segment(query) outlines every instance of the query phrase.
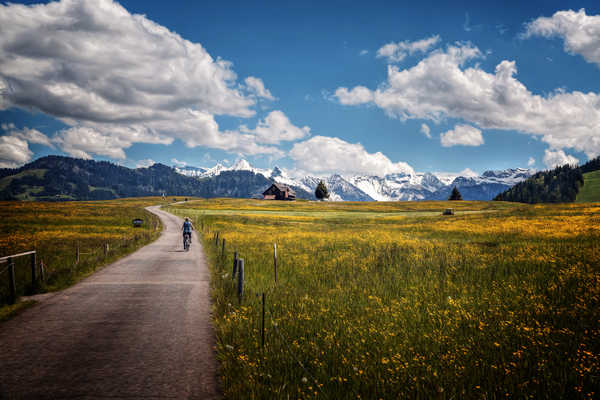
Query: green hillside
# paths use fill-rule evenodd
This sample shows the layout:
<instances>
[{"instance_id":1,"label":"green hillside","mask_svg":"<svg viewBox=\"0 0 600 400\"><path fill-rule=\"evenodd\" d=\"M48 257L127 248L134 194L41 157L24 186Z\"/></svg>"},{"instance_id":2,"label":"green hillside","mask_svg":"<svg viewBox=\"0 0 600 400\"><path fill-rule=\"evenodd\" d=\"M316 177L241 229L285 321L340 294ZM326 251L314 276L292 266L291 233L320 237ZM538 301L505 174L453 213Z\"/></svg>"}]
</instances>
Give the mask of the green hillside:
<instances>
[{"instance_id":1,"label":"green hillside","mask_svg":"<svg viewBox=\"0 0 600 400\"><path fill-rule=\"evenodd\" d=\"M43 179L47 171L46 169L32 169L26 170L20 172L13 175L7 176L0 178L0 190L3 190L10 185L11 182L16 179L21 179L25 177L32 177L30 176L36 177L40 179Z\"/></svg>"},{"instance_id":2,"label":"green hillside","mask_svg":"<svg viewBox=\"0 0 600 400\"><path fill-rule=\"evenodd\" d=\"M273 182L260 174L256 174L250 171L224 171L217 176L200 179L179 174L173 168L160 164L155 164L147 168L131 169L104 161L85 160L59 156L45 156L17 169L0 169L0 200L27 200L50 201L79 200L105 200L126 197L159 196L165 193L170 196L223 197L259 197ZM301 188L294 188L298 198L312 199L314 195Z\"/></svg>"},{"instance_id":3,"label":"green hillside","mask_svg":"<svg viewBox=\"0 0 600 400\"><path fill-rule=\"evenodd\" d=\"M580 203L585 202L600 202L600 170L594 171L583 174L584 181L584 185L580 189L578 193L575 201Z\"/></svg>"},{"instance_id":4,"label":"green hillside","mask_svg":"<svg viewBox=\"0 0 600 400\"><path fill-rule=\"evenodd\" d=\"M564 165L551 170L539 172L496 196L493 200L500 201L505 201L529 203L552 203L571 202L575 201L579 188L584 184L582 172L579 167Z\"/></svg>"}]
</instances>

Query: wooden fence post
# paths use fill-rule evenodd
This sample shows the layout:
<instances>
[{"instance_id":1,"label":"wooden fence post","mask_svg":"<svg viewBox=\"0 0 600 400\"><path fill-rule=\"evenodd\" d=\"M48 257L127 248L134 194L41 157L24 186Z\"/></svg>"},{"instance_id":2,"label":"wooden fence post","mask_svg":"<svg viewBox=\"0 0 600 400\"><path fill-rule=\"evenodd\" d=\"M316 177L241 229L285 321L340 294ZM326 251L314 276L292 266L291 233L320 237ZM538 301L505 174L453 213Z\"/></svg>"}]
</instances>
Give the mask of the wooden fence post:
<instances>
[{"instance_id":1,"label":"wooden fence post","mask_svg":"<svg viewBox=\"0 0 600 400\"><path fill-rule=\"evenodd\" d=\"M234 251L233 269L232 276L232 278L233 280L236 274L238 258L238 254L237 251Z\"/></svg>"},{"instance_id":2,"label":"wooden fence post","mask_svg":"<svg viewBox=\"0 0 600 400\"><path fill-rule=\"evenodd\" d=\"M216 232L215 245L218 246L219 238L219 232Z\"/></svg>"},{"instance_id":3,"label":"wooden fence post","mask_svg":"<svg viewBox=\"0 0 600 400\"><path fill-rule=\"evenodd\" d=\"M224 237L222 240L222 250L221 255L224 256L225 254L226 241Z\"/></svg>"},{"instance_id":4,"label":"wooden fence post","mask_svg":"<svg viewBox=\"0 0 600 400\"><path fill-rule=\"evenodd\" d=\"M238 294L239 302L241 305L243 296L244 288L244 260L242 259L238 259L238 290Z\"/></svg>"},{"instance_id":5,"label":"wooden fence post","mask_svg":"<svg viewBox=\"0 0 600 400\"><path fill-rule=\"evenodd\" d=\"M277 246L275 242L273 245L274 251L273 255L274 265L274 273L275 283L277 283Z\"/></svg>"},{"instance_id":6,"label":"wooden fence post","mask_svg":"<svg viewBox=\"0 0 600 400\"><path fill-rule=\"evenodd\" d=\"M35 252L31 254L31 264L32 282L32 286L35 287L37 283L36 264L36 252Z\"/></svg>"},{"instance_id":7,"label":"wooden fence post","mask_svg":"<svg viewBox=\"0 0 600 400\"><path fill-rule=\"evenodd\" d=\"M9 286L10 296L9 303L13 305L16 301L17 296L16 292L15 273L15 268L14 259L10 257L9 262Z\"/></svg>"},{"instance_id":8,"label":"wooden fence post","mask_svg":"<svg viewBox=\"0 0 600 400\"><path fill-rule=\"evenodd\" d=\"M42 282L45 282L46 279L45 266L43 262L43 259L40 259L40 278Z\"/></svg>"},{"instance_id":9,"label":"wooden fence post","mask_svg":"<svg viewBox=\"0 0 600 400\"><path fill-rule=\"evenodd\" d=\"M264 349L265 339L265 294L263 291L262 296L262 346Z\"/></svg>"},{"instance_id":10,"label":"wooden fence post","mask_svg":"<svg viewBox=\"0 0 600 400\"><path fill-rule=\"evenodd\" d=\"M107 243L105 243L104 249L104 253L105 257L107 257L109 252L109 244Z\"/></svg>"}]
</instances>

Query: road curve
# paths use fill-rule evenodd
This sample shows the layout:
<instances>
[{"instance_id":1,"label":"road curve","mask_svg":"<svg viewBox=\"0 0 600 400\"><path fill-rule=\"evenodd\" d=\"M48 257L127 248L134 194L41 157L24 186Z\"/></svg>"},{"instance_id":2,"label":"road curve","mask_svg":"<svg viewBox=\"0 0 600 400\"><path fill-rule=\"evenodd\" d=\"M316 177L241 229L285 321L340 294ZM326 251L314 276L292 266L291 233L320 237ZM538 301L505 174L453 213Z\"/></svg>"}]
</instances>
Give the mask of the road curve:
<instances>
[{"instance_id":1,"label":"road curve","mask_svg":"<svg viewBox=\"0 0 600 400\"><path fill-rule=\"evenodd\" d=\"M210 313L209 274L200 243L194 235L190 251L183 252L181 236L181 219L156 207L147 209L158 215L163 223L164 229L159 239L128 256L110 265L74 286L53 295L9 321L0 325L0 399L100 399L104 398L117 399L218 399L213 332Z\"/></svg>"}]
</instances>

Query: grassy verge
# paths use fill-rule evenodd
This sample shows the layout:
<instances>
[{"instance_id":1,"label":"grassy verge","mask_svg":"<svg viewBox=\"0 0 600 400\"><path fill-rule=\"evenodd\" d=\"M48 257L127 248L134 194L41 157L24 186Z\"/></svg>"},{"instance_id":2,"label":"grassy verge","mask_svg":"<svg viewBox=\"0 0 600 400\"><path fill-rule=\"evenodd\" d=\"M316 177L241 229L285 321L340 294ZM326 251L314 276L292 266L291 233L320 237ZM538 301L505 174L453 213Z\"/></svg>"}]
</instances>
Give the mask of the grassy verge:
<instances>
[{"instance_id":1,"label":"grassy verge","mask_svg":"<svg viewBox=\"0 0 600 400\"><path fill-rule=\"evenodd\" d=\"M27 301L21 301L16 303L12 305L7 305L0 308L0 322L4 322L17 315L24 310L30 307L37 302L29 300Z\"/></svg>"},{"instance_id":2,"label":"grassy verge","mask_svg":"<svg viewBox=\"0 0 600 400\"><path fill-rule=\"evenodd\" d=\"M591 204L519 205L494 202L360 203L289 203L231 200L206 200L168 208L174 213L193 217L197 228L202 229L206 252L213 265L214 316L221 381L227 399L326 398L595 398L600 386L600 206ZM245 260L246 287L242 304L238 303L232 272L232 250ZM266 293L266 345L261 347L261 293ZM439 215L446 206L472 213L447 217ZM274 284L273 243L278 246L278 283ZM226 255L214 243L215 231L226 240ZM402 211L416 211L412 214L397 215ZM217 211L239 209L242 213ZM437 215L421 214L437 210Z\"/></svg>"},{"instance_id":3,"label":"grassy verge","mask_svg":"<svg viewBox=\"0 0 600 400\"><path fill-rule=\"evenodd\" d=\"M159 218L143 209L144 207L163 202L158 198L143 198L108 201L51 203L39 202L0 202L0 254L4 256L36 249L37 255L38 275L40 262L45 265L45 281L34 285L31 278L31 258L28 256L15 259L16 284L18 295L27 295L63 289L92 273L98 268L114 261L154 240L160 235L161 225ZM7 264L0 264L0 304L5 304L9 301ZM144 220L142 227L134 228L131 221L135 218L140 218ZM77 263L77 248L79 248L79 260Z\"/></svg>"}]
</instances>

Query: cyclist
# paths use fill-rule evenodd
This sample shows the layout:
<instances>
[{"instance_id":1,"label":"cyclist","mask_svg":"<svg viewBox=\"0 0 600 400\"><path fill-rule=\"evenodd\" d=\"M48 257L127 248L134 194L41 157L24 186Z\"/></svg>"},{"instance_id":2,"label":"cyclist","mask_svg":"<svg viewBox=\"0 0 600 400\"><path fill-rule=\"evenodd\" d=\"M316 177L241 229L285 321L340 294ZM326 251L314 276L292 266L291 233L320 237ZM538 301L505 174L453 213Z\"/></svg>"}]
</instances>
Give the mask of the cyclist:
<instances>
[{"instance_id":1,"label":"cyclist","mask_svg":"<svg viewBox=\"0 0 600 400\"><path fill-rule=\"evenodd\" d=\"M186 217L184 222L182 226L183 236L184 248L185 244L186 236L190 236L189 237L191 243L191 238L192 230L194 230L194 226L193 225L188 217Z\"/></svg>"}]
</instances>

